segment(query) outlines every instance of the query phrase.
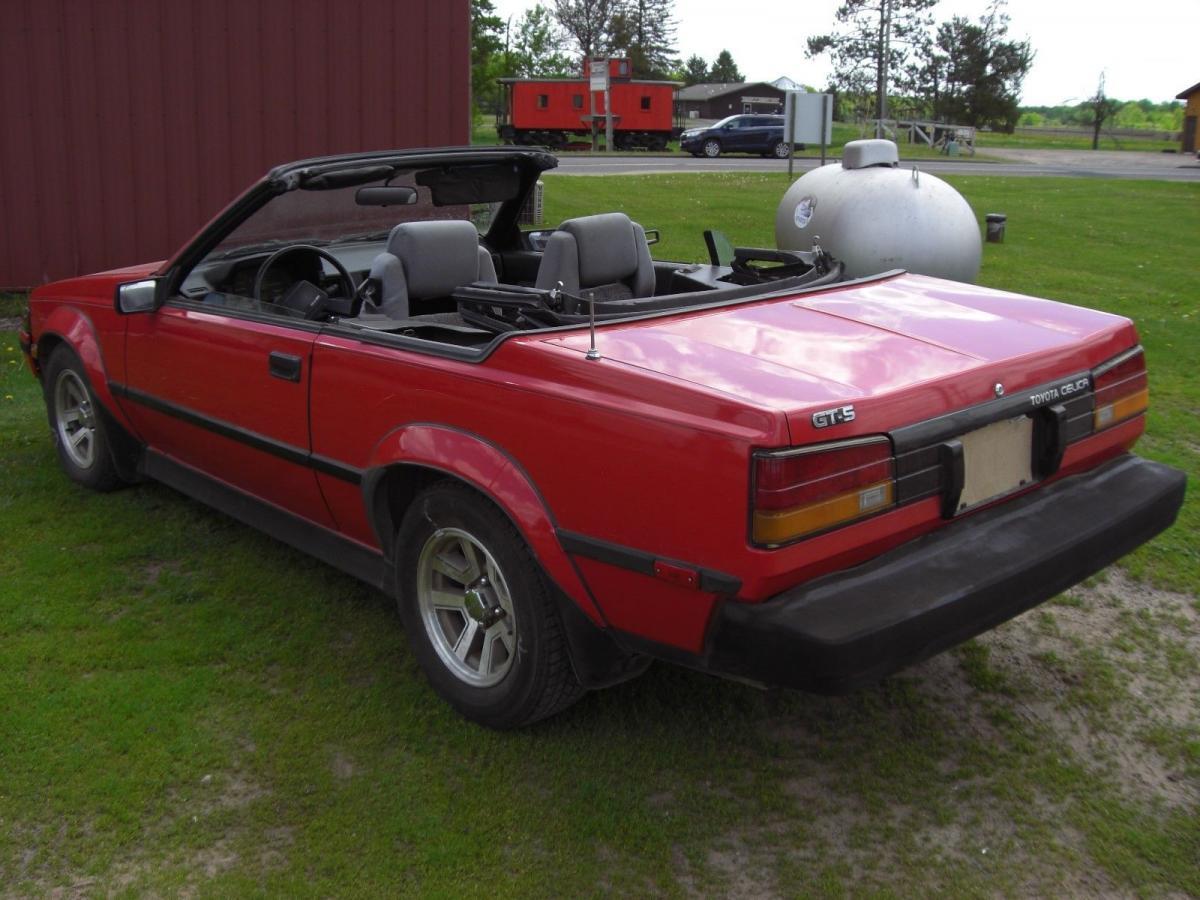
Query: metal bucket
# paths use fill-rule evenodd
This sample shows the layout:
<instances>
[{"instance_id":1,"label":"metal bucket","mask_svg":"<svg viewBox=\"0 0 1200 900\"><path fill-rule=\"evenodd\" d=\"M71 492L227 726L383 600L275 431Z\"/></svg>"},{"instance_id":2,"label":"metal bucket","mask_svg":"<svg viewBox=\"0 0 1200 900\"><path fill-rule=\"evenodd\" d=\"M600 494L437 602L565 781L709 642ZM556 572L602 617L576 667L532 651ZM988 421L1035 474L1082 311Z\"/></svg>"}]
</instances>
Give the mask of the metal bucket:
<instances>
[{"instance_id":1,"label":"metal bucket","mask_svg":"<svg viewBox=\"0 0 1200 900\"><path fill-rule=\"evenodd\" d=\"M1006 223L1007 218L1005 214L993 213L986 214L986 238L988 242L998 243L1002 243L1004 239Z\"/></svg>"}]
</instances>

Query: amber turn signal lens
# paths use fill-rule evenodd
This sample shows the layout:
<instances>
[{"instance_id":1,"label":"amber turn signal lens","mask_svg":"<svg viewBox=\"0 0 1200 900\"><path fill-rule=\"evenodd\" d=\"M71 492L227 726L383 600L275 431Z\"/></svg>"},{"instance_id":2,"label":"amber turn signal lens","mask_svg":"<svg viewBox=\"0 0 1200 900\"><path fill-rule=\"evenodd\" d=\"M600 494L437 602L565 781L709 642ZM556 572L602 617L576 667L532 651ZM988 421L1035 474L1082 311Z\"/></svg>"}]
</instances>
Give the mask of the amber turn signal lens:
<instances>
[{"instance_id":1,"label":"amber turn signal lens","mask_svg":"<svg viewBox=\"0 0 1200 900\"><path fill-rule=\"evenodd\" d=\"M1143 413L1148 409L1149 395L1144 354L1140 347L1119 357L1096 370L1094 377L1094 402L1093 431L1099 431Z\"/></svg>"},{"instance_id":2,"label":"amber turn signal lens","mask_svg":"<svg viewBox=\"0 0 1200 900\"><path fill-rule=\"evenodd\" d=\"M892 505L894 498L893 482L885 481L858 490L850 491L827 500L790 510L771 512L756 511L754 515L754 540L760 544L777 544L786 542L800 536L825 530L836 525L847 523Z\"/></svg>"},{"instance_id":3,"label":"amber turn signal lens","mask_svg":"<svg viewBox=\"0 0 1200 900\"><path fill-rule=\"evenodd\" d=\"M755 479L752 539L755 544L771 546L785 543L874 514L893 505L895 501L894 466L890 441L883 437L847 441L801 449L758 454L755 458Z\"/></svg>"}]
</instances>

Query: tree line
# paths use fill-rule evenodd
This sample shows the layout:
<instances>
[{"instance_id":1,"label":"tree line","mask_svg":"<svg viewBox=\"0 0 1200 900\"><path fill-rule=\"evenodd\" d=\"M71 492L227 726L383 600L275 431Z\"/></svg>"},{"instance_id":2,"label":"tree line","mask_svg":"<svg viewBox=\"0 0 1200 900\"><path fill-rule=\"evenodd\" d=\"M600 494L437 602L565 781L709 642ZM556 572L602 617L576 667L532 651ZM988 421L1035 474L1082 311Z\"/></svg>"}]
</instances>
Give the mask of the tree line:
<instances>
[{"instance_id":1,"label":"tree line","mask_svg":"<svg viewBox=\"0 0 1200 900\"><path fill-rule=\"evenodd\" d=\"M1174 103L1118 102L1104 96L1102 83L1097 95L1073 105L1022 108L1019 103L1022 84L1036 58L1031 42L1010 37L1006 0L988 0L977 19L956 15L937 23L932 14L939 0L842 0L828 32L807 38L807 56L828 58L833 71L827 89L835 96L835 115L839 120L917 118L1011 132L1019 124L1136 127L1178 130L1182 123L1182 108ZM478 108L495 111L500 101L497 77L574 77L580 75L580 60L594 55L629 58L633 77L696 83L739 83L746 80L727 49L710 62L695 54L682 60L677 52L674 0L547 0L506 21L497 15L492 0L470 0L472 25L472 89Z\"/></svg>"},{"instance_id":2,"label":"tree line","mask_svg":"<svg viewBox=\"0 0 1200 900\"><path fill-rule=\"evenodd\" d=\"M1183 126L1183 104L1177 101L1155 102L1148 99L1134 101L1115 101L1115 110L1106 122L1110 127L1118 129L1143 129L1161 131L1180 131ZM1018 127L1088 127L1093 117L1091 107L1093 102L1088 100L1073 104L1062 104L1054 106L1022 106Z\"/></svg>"},{"instance_id":3,"label":"tree line","mask_svg":"<svg viewBox=\"0 0 1200 900\"><path fill-rule=\"evenodd\" d=\"M1011 129L1017 123L1020 86L1035 57L1028 41L1009 40L1005 0L992 0L977 22L957 15L935 27L931 11L939 0L844 0L828 33L808 38L808 56L828 56L834 70L828 89L834 93L838 118L920 115L963 124ZM710 62L695 53L682 61L677 53L674 0L552 0L534 5L517 18L505 20L497 16L492 0L472 0L472 92L480 109L496 110L501 98L496 79L503 76L530 78L577 76L582 58L614 55L630 59L633 78L677 80L686 84L744 82L743 75L727 49Z\"/></svg>"},{"instance_id":4,"label":"tree line","mask_svg":"<svg viewBox=\"0 0 1200 900\"><path fill-rule=\"evenodd\" d=\"M1006 0L991 0L976 20L957 15L935 25L932 11L938 0L843 0L830 32L808 38L807 56L828 58L833 68L830 87L838 97L842 118L918 118L1011 131L1019 120L1020 88L1036 57L1030 41L1010 39Z\"/></svg>"}]
</instances>

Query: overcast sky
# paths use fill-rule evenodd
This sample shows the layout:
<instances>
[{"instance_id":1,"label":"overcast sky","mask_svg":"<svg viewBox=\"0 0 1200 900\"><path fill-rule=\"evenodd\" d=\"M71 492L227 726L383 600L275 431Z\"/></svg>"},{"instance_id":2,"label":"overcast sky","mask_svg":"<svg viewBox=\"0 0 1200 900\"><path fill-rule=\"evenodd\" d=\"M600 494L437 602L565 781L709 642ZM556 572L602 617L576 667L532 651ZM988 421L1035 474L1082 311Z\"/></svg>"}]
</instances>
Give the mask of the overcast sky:
<instances>
[{"instance_id":1,"label":"overcast sky","mask_svg":"<svg viewBox=\"0 0 1200 900\"><path fill-rule=\"evenodd\" d=\"M1101 70L1106 73L1107 94L1123 100L1137 99L1166 100L1200 80L1200 64L1196 51L1196 37L1200 32L1200 2L1196 0L1150 0L1077 2L1073 0L1009 0L1010 36L1030 38L1037 55L1023 89L1023 105L1054 105L1082 100L1094 92ZM711 62L721 49L728 49L747 81L769 81L784 75L819 88L825 84L829 67L821 60L809 60L803 55L806 37L829 30L838 0L675 0L678 23L678 52L684 57L697 53ZM985 0L943 0L932 11L939 22L957 13L975 19L986 5ZM534 0L492 0L501 17L518 17Z\"/></svg>"}]
</instances>

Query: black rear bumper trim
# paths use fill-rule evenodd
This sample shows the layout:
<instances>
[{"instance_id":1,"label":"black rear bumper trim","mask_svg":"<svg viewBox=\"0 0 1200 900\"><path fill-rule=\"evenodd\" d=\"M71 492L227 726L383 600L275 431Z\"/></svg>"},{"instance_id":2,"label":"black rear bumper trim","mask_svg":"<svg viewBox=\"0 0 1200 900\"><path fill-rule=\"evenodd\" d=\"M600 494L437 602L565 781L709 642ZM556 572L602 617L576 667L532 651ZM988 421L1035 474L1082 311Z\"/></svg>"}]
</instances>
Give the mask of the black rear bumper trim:
<instances>
[{"instance_id":1,"label":"black rear bumper trim","mask_svg":"<svg viewBox=\"0 0 1200 900\"><path fill-rule=\"evenodd\" d=\"M1072 476L1001 505L975 513L854 568L811 581L758 604L725 601L715 611L704 654L689 663L711 672L763 684L834 694L848 692L965 641L1041 603L1109 565L1172 525L1182 504L1187 479L1181 471L1126 454L1087 473Z\"/></svg>"}]
</instances>

